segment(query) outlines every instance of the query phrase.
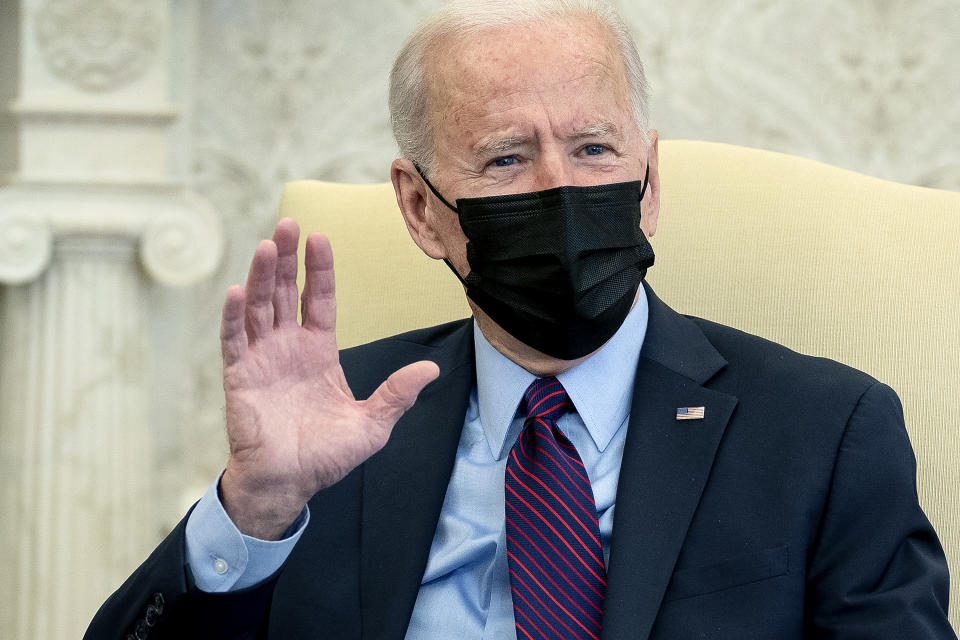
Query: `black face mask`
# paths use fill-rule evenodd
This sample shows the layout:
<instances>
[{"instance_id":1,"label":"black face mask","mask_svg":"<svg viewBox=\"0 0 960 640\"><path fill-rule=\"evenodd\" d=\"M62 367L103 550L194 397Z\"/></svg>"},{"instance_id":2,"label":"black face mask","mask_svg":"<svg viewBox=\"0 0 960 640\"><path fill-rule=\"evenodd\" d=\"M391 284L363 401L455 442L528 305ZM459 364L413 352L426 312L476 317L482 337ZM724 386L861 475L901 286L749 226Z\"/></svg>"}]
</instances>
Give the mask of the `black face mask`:
<instances>
[{"instance_id":1,"label":"black face mask","mask_svg":"<svg viewBox=\"0 0 960 640\"><path fill-rule=\"evenodd\" d=\"M470 273L463 279L448 261L444 260L466 287L468 296L495 322L521 342L548 355L565 360L576 359L596 351L617 331L631 308L639 284L654 261L653 250L640 226L642 199L647 186L649 167L643 180L587 187L566 186L537 192L476 198L458 199L456 208L445 200L417 167L429 188L448 207L458 214L460 225L469 241L466 246Z\"/></svg>"}]
</instances>

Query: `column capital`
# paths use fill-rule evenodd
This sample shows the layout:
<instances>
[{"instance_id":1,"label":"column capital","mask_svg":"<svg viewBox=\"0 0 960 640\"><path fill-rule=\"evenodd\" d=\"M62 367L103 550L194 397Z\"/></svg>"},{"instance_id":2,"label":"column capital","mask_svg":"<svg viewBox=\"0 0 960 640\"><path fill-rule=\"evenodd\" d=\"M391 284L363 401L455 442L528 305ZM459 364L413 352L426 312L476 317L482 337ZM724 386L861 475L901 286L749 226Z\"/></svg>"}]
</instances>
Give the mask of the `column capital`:
<instances>
[{"instance_id":1,"label":"column capital","mask_svg":"<svg viewBox=\"0 0 960 640\"><path fill-rule=\"evenodd\" d=\"M50 227L44 219L33 216L27 212L16 208L7 209L0 198L0 284L22 284L34 280L46 270L50 263L52 251L53 237Z\"/></svg>"},{"instance_id":2,"label":"column capital","mask_svg":"<svg viewBox=\"0 0 960 640\"><path fill-rule=\"evenodd\" d=\"M223 252L224 234L218 216L205 200L181 188L155 186L151 188L99 187L81 188L75 185L28 185L22 184L0 189L0 284L24 284L41 276L48 267L58 238L82 236L101 237L109 244L110 238L125 237L137 244L140 261L145 271L157 282L167 285L187 285L195 283L210 275L219 263Z\"/></svg>"}]
</instances>

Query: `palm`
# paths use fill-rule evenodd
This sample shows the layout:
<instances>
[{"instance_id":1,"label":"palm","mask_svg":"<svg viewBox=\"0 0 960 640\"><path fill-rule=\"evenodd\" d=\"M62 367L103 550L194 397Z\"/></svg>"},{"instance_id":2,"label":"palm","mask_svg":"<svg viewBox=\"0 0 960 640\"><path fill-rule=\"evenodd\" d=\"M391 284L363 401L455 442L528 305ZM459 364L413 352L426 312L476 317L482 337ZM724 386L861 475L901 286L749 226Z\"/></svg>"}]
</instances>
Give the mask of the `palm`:
<instances>
[{"instance_id":1,"label":"palm","mask_svg":"<svg viewBox=\"0 0 960 640\"><path fill-rule=\"evenodd\" d=\"M315 485L330 485L344 475L343 465L349 465L354 450L365 451L364 429L344 430L340 418L363 420L362 413L345 384L336 356L335 344L325 336L315 335L300 327L277 330L275 336L250 348L245 358L224 370L231 453L241 462L258 465L258 475L269 475L272 469L287 469L298 484L308 491ZM351 453L323 462L323 454L335 448L329 440L345 439ZM317 468L325 471L330 477L316 477Z\"/></svg>"},{"instance_id":2,"label":"palm","mask_svg":"<svg viewBox=\"0 0 960 640\"><path fill-rule=\"evenodd\" d=\"M308 239L305 259L306 283L302 299L302 325L297 322L297 226L286 219L278 224L273 241L263 241L256 251L245 290L235 286L229 289L223 312L222 339L227 426L231 455L221 487L226 508L238 525L264 519L291 520L313 493L333 484L383 446L396 420L412 403L422 387L437 375L436 364L425 362L415 363L393 374L368 400L356 401L340 368L335 336L335 307L332 254L327 239L315 234ZM272 513L244 513L247 505L268 504Z\"/></svg>"}]
</instances>

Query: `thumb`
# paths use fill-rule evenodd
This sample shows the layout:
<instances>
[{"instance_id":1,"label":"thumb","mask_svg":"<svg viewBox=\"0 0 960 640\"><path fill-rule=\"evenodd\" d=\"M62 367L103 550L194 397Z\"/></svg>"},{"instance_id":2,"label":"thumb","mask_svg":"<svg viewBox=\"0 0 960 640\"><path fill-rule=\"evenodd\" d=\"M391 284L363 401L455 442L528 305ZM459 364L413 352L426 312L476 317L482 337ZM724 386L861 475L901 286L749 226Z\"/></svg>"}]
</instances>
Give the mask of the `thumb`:
<instances>
[{"instance_id":1,"label":"thumb","mask_svg":"<svg viewBox=\"0 0 960 640\"><path fill-rule=\"evenodd\" d=\"M439 376L439 368L437 364L431 361L418 361L400 369L389 376L364 403L370 415L374 418L392 425L413 405L418 395L425 386Z\"/></svg>"}]
</instances>

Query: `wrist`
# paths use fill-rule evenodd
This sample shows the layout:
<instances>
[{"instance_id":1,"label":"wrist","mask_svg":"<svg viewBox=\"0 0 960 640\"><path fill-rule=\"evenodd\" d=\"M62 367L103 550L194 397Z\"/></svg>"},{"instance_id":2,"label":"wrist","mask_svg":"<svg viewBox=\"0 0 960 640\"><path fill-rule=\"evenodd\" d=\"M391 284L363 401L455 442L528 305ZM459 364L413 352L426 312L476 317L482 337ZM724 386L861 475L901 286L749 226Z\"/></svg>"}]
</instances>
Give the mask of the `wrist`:
<instances>
[{"instance_id":1,"label":"wrist","mask_svg":"<svg viewBox=\"0 0 960 640\"><path fill-rule=\"evenodd\" d=\"M307 503L294 494L279 487L271 489L263 483L258 483L252 488L238 480L228 467L221 478L218 493L224 509L239 531L244 535L263 540L279 540L299 516Z\"/></svg>"}]
</instances>

